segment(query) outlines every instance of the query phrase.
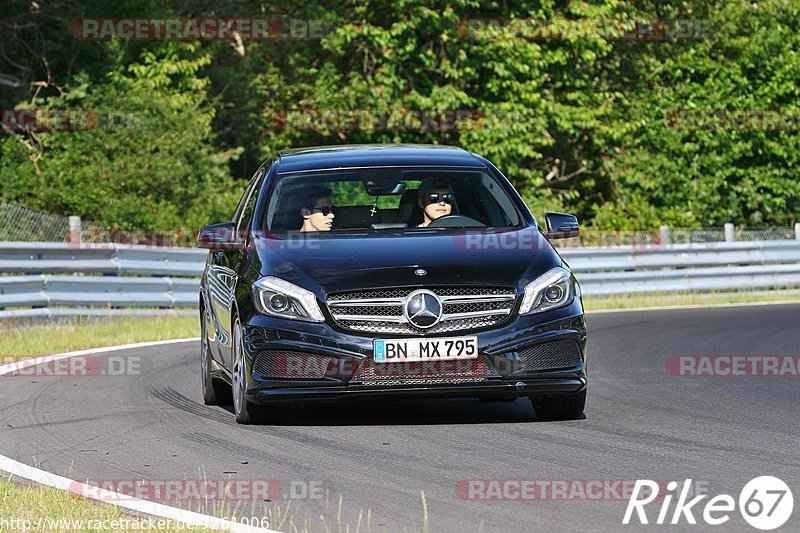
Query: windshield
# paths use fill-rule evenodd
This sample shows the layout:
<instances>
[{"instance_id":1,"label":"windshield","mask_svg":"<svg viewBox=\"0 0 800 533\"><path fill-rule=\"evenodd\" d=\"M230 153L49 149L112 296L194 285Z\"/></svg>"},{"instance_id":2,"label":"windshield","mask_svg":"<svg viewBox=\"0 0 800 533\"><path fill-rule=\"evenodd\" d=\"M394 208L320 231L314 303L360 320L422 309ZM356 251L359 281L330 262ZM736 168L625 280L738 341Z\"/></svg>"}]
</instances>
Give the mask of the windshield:
<instances>
[{"instance_id":1,"label":"windshield","mask_svg":"<svg viewBox=\"0 0 800 533\"><path fill-rule=\"evenodd\" d=\"M373 231L390 230L417 230L447 228L519 227L520 216L513 201L495 178L481 169L465 169L376 167L372 168L286 174L277 176L266 206L263 228L272 233L299 231L308 232L341 232L357 230Z\"/></svg>"}]
</instances>

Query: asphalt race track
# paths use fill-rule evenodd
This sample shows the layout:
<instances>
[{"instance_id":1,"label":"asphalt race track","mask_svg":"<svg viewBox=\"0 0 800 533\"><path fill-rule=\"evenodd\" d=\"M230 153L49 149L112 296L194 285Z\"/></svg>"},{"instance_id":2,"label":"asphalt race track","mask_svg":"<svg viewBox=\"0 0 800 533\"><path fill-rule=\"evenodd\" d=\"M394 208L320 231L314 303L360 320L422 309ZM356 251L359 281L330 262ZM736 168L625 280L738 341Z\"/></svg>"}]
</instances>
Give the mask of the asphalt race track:
<instances>
[{"instance_id":1,"label":"asphalt race track","mask_svg":"<svg viewBox=\"0 0 800 533\"><path fill-rule=\"evenodd\" d=\"M643 477L664 482L695 479L700 492L737 496L749 479L767 474L779 477L794 490L795 511L783 531L800 531L800 421L800 381L797 376L723 377L680 377L667 372L667 360L674 355L800 355L800 304L588 314L590 386L585 420L552 423L536 421L529 401L493 402L454 400L327 405L291 410L268 426L250 427L236 425L230 408L202 405L197 342L114 352L97 356L101 371L96 376L0 376L0 454L77 480L219 480L223 479L274 480L282 487L273 504L239 504L238 514L262 513L261 505L279 506L300 523L306 520L314 532L336 527L340 496L342 521L354 531L362 510L361 531L366 531L366 512L370 510L372 531L422 531L423 515L421 492L425 493L430 531L635 531L643 527L621 525L627 503L613 485ZM466 480L538 480L549 488L566 481L571 491L566 497L486 501L467 498L493 493L490 482L470 493ZM684 519L675 530L754 531L735 510L725 526L689 526ZM195 510L222 512L222 503L187 499L177 504ZM600 498L583 496L580 488L598 487L597 481L605 487ZM656 519L661 502L647 508L651 522ZM693 514L702 524L702 501Z\"/></svg>"}]
</instances>

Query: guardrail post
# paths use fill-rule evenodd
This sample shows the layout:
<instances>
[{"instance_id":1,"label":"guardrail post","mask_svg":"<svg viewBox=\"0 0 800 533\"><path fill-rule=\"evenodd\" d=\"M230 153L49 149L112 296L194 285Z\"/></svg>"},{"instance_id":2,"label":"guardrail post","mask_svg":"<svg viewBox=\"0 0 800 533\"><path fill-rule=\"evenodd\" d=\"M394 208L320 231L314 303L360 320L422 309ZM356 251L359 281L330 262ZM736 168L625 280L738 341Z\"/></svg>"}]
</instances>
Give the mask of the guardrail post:
<instances>
[{"instance_id":1,"label":"guardrail post","mask_svg":"<svg viewBox=\"0 0 800 533\"><path fill-rule=\"evenodd\" d=\"M660 246L666 246L671 244L671 234L670 227L666 225L662 225L659 229L660 231Z\"/></svg>"},{"instance_id":2,"label":"guardrail post","mask_svg":"<svg viewBox=\"0 0 800 533\"><path fill-rule=\"evenodd\" d=\"M730 223L725 223L724 228L725 242L735 242L735 229L734 224Z\"/></svg>"},{"instance_id":3,"label":"guardrail post","mask_svg":"<svg viewBox=\"0 0 800 533\"><path fill-rule=\"evenodd\" d=\"M800 240L800 223L795 223L794 228L795 234L795 238L796 240Z\"/></svg>"},{"instance_id":4,"label":"guardrail post","mask_svg":"<svg viewBox=\"0 0 800 533\"><path fill-rule=\"evenodd\" d=\"M74 246L80 247L81 241L82 225L80 216L69 216L69 228L70 236L69 240L71 245Z\"/></svg>"}]
</instances>

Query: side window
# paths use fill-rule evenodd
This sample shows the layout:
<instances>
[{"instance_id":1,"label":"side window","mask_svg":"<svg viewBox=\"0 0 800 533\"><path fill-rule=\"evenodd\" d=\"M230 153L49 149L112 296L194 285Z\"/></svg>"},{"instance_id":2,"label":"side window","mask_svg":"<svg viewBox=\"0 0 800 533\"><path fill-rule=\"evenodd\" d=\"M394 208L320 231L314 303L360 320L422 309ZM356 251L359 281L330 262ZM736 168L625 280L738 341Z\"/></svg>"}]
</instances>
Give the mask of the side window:
<instances>
[{"instance_id":1,"label":"side window","mask_svg":"<svg viewBox=\"0 0 800 533\"><path fill-rule=\"evenodd\" d=\"M231 219L232 222L237 222L239 219L247 199L249 196L253 185L255 180L251 180L246 189L239 202Z\"/></svg>"},{"instance_id":2,"label":"side window","mask_svg":"<svg viewBox=\"0 0 800 533\"><path fill-rule=\"evenodd\" d=\"M237 231L236 233L238 241L243 241L245 237L246 231L249 227L255 210L261 186L266 170L262 167L255 175L245 197L243 197L242 207L238 217L234 220L237 225Z\"/></svg>"}]
</instances>

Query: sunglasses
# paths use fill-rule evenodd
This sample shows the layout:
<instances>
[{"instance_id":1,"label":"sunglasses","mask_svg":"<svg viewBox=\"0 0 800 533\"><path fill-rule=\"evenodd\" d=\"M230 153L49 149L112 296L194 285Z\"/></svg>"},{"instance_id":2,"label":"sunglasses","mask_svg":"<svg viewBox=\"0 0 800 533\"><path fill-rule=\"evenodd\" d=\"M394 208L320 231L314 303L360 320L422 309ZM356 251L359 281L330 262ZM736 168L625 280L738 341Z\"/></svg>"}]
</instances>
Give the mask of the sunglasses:
<instances>
[{"instance_id":1,"label":"sunglasses","mask_svg":"<svg viewBox=\"0 0 800 533\"><path fill-rule=\"evenodd\" d=\"M431 204L440 202L441 201L451 205L453 204L454 196L450 193L439 194L441 193L431 193L427 195L426 194L425 199Z\"/></svg>"},{"instance_id":2,"label":"sunglasses","mask_svg":"<svg viewBox=\"0 0 800 533\"><path fill-rule=\"evenodd\" d=\"M327 216L333 212L335 208L332 206L323 206L325 207L317 208L313 208L312 211L315 212L320 212L323 216Z\"/></svg>"}]
</instances>

